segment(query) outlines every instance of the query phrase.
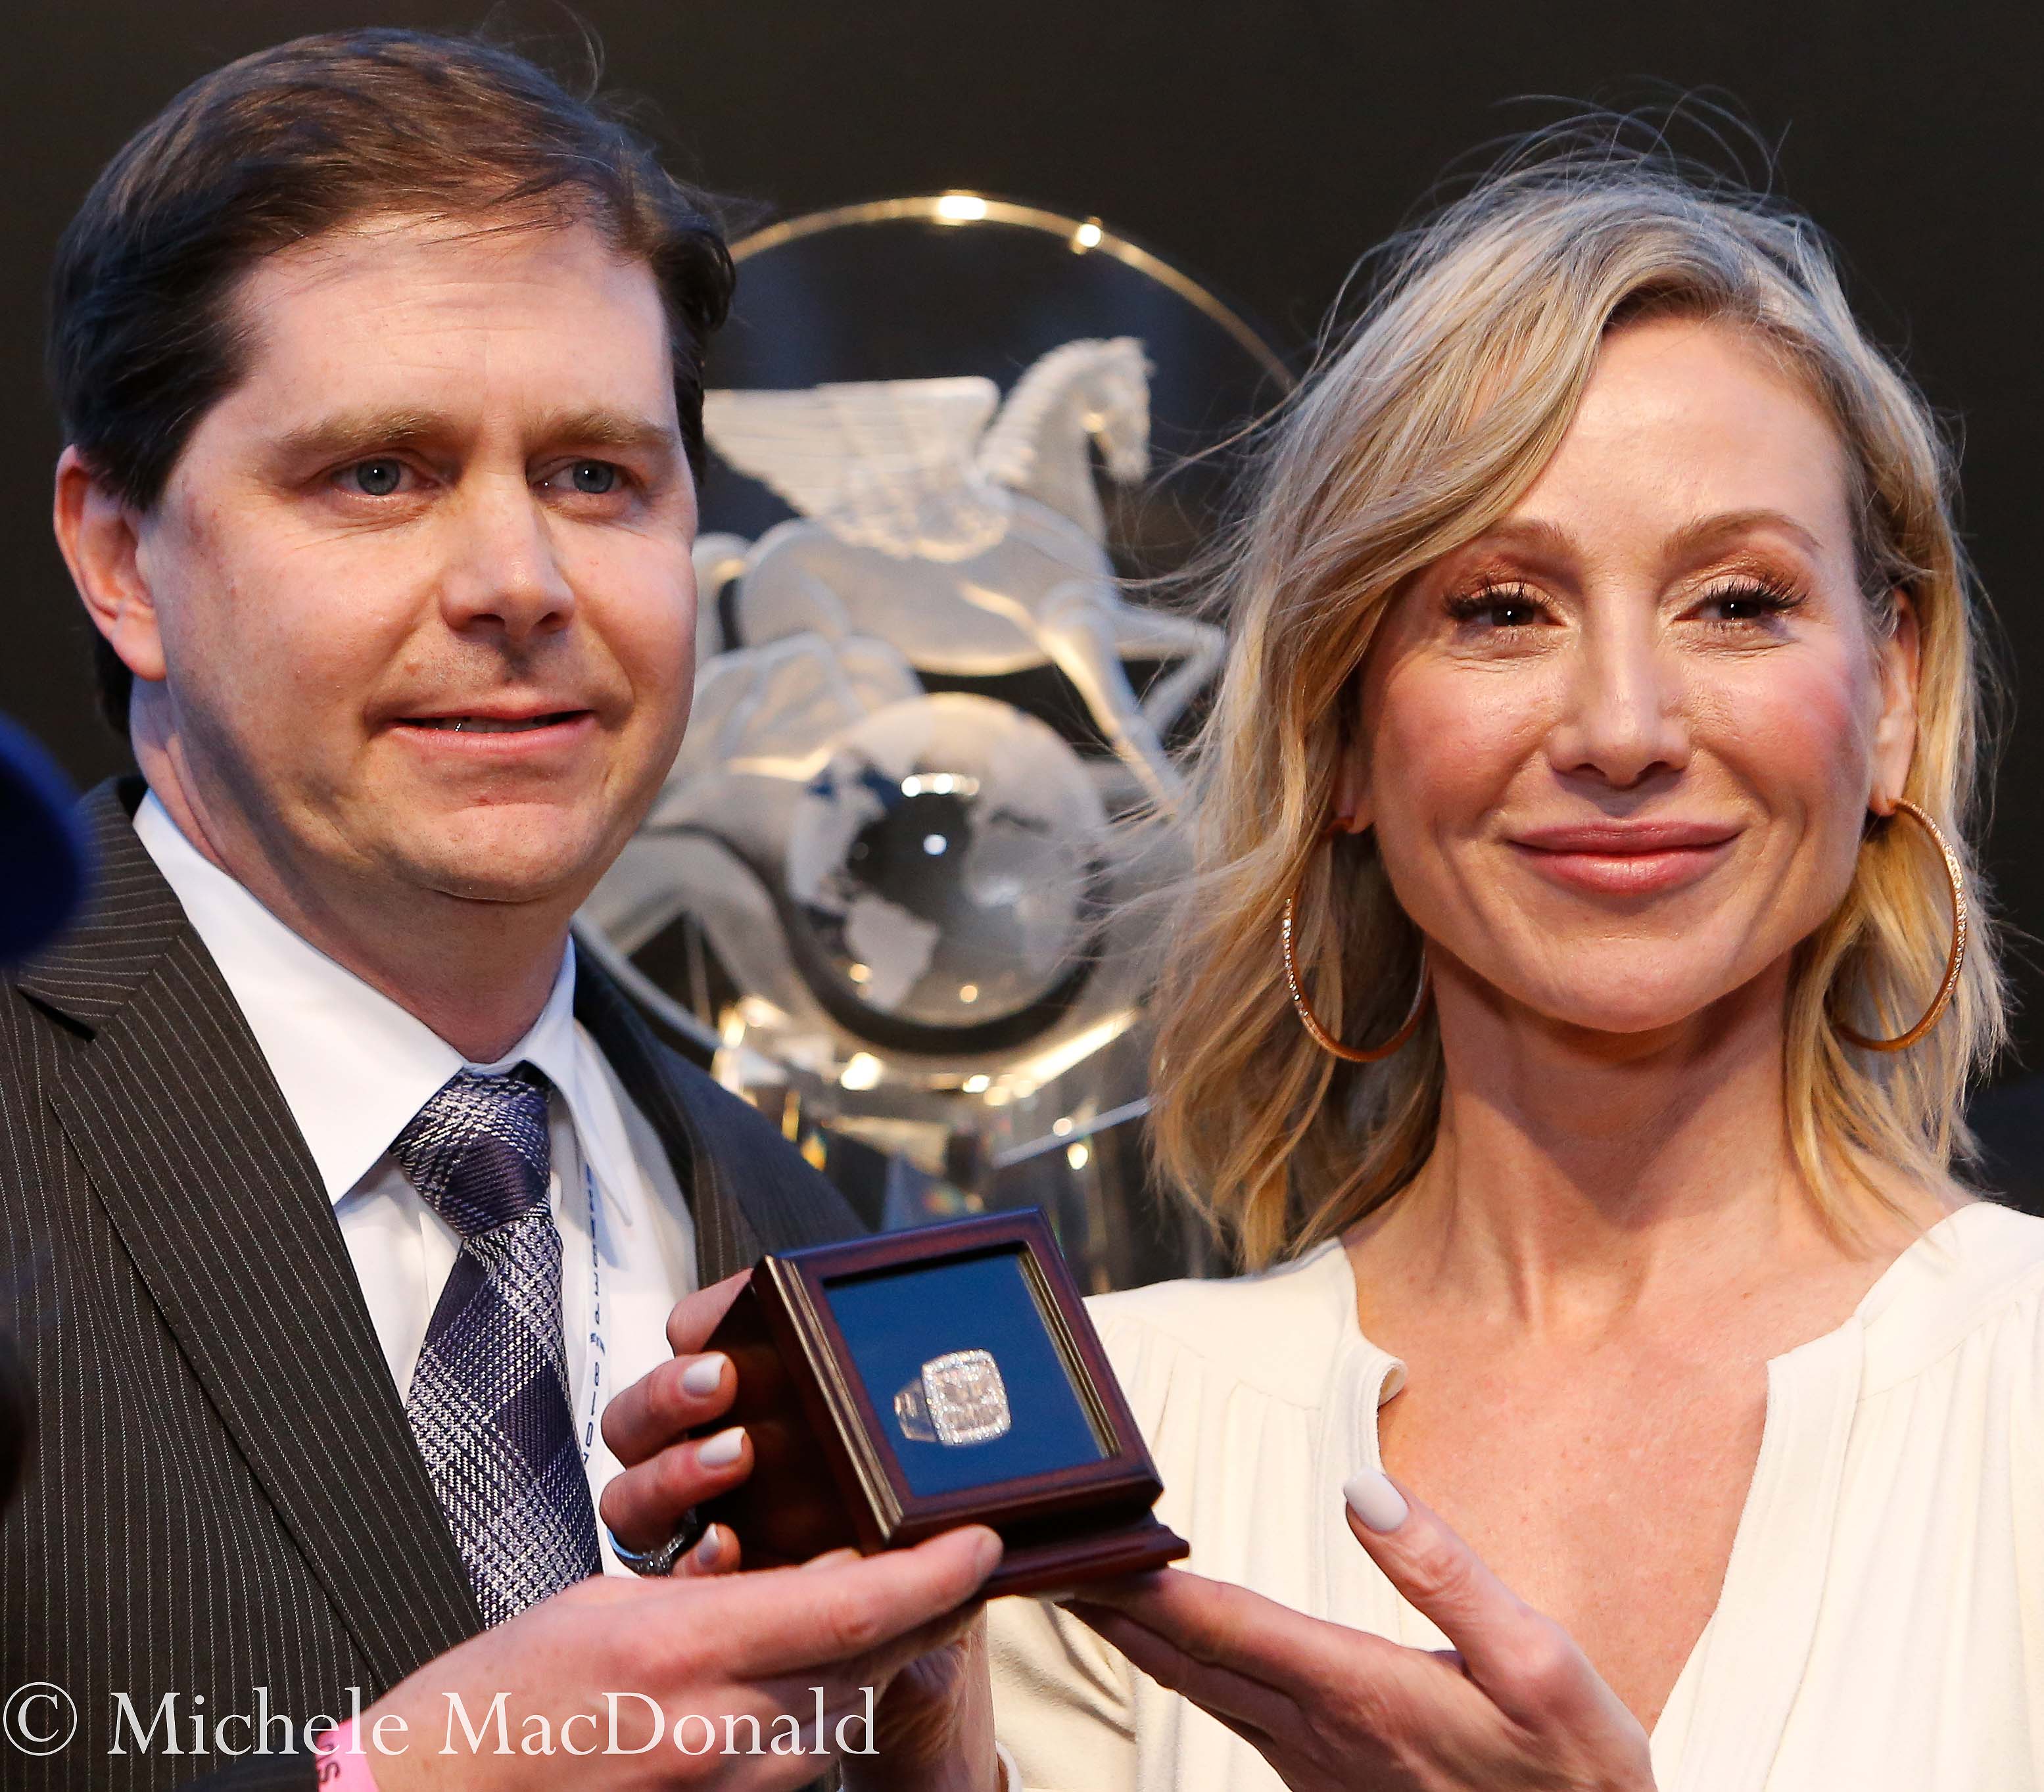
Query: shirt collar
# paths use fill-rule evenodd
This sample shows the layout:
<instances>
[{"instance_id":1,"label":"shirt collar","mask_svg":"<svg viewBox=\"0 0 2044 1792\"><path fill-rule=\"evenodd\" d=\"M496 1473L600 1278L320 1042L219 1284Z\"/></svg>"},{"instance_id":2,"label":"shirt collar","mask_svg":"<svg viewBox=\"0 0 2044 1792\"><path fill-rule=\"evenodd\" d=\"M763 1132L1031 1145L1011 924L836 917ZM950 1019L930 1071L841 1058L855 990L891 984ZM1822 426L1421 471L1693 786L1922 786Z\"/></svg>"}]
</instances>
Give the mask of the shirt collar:
<instances>
[{"instance_id":1,"label":"shirt collar","mask_svg":"<svg viewBox=\"0 0 2044 1792\"><path fill-rule=\"evenodd\" d=\"M570 940L546 1003L532 1027L510 1052L492 1065L472 1064L418 1019L292 931L238 881L197 851L152 792L144 799L134 819L138 837L175 894L245 1017L307 1145L330 1200L337 1203L378 1163L403 1126L458 1070L501 1071L529 1061L559 1090L598 1184L617 1202L617 1153L628 1147L613 1103L601 1099L572 1015L576 960Z\"/></svg>"}]
</instances>

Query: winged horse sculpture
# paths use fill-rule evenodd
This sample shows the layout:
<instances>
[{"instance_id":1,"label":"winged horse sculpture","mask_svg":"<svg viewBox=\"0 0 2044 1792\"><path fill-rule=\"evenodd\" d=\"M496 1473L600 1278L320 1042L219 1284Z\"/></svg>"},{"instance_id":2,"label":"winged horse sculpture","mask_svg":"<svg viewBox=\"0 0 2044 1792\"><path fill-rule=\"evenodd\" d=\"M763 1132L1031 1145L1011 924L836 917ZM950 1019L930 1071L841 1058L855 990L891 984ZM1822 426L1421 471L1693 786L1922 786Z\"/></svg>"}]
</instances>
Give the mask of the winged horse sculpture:
<instances>
[{"instance_id":1,"label":"winged horse sculpture","mask_svg":"<svg viewBox=\"0 0 2044 1792\"><path fill-rule=\"evenodd\" d=\"M1111 480L1138 484L1149 472L1148 365L1136 338L1070 341L1040 358L1017 382L1004 405L993 381L975 377L824 385L797 391L711 391L704 416L709 443L732 466L764 482L800 514L749 543L728 534L704 536L696 551L705 599L736 575L734 613L745 647L810 633L836 643L863 636L888 643L920 672L986 677L1052 663L1075 685L1107 743L1156 800L1170 808L1181 787L1161 736L1220 663L1225 637L1211 624L1129 603L1120 594L1105 544L1105 521L1092 468L1096 443ZM1124 666L1131 658L1176 662L1139 698Z\"/></svg>"}]
</instances>

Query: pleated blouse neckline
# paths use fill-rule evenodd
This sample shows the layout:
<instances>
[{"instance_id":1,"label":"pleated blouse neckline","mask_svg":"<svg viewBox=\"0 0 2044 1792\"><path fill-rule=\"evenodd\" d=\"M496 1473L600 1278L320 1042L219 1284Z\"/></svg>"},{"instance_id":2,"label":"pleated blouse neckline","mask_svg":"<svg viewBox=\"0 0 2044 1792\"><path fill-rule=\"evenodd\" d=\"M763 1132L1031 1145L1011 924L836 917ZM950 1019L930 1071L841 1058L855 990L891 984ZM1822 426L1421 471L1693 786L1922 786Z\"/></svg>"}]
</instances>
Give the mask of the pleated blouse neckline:
<instances>
[{"instance_id":1,"label":"pleated blouse neckline","mask_svg":"<svg viewBox=\"0 0 2044 1792\"><path fill-rule=\"evenodd\" d=\"M1985 1203L1949 1214L1898 1255L1842 1326L1769 1360L1762 1438L1717 1603L1679 1675L1651 1740L1661 1792L1736 1792L1763 1785L1805 1667L1821 1606L1824 1575L1853 1420L1872 1355L1884 1377L1907 1373L1946 1337L1962 1334L1982 1253L1958 1249L1960 1234L1986 1230L2009 1215ZM1362 1332L1352 1264L1338 1239L1320 1245L1277 1273L1294 1275L1327 1305L1314 1319L1337 1340L1324 1412L1324 1456L1340 1479L1362 1468L1382 1469L1377 1410L1406 1385L1407 1365ZM1447 1647L1439 1630L1397 1594L1359 1552L1337 1509L1319 1529L1316 1575L1329 1613L1392 1603L1384 1633L1412 1648Z\"/></svg>"}]
</instances>

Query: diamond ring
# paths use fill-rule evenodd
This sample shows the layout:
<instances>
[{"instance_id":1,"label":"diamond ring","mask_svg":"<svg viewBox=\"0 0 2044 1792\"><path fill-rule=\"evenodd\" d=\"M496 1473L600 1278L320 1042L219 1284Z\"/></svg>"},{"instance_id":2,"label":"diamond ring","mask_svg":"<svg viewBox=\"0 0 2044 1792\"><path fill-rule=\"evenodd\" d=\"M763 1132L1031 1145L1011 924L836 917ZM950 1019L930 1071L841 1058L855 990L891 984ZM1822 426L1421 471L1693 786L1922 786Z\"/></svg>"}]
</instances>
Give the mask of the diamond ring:
<instances>
[{"instance_id":1,"label":"diamond ring","mask_svg":"<svg viewBox=\"0 0 2044 1792\"><path fill-rule=\"evenodd\" d=\"M1012 1424L1005 1384L994 1356L982 1349L949 1353L924 1363L918 1377L904 1386L893 1397L894 1414L903 1435L911 1440L955 1446L987 1442L1006 1435Z\"/></svg>"}]
</instances>

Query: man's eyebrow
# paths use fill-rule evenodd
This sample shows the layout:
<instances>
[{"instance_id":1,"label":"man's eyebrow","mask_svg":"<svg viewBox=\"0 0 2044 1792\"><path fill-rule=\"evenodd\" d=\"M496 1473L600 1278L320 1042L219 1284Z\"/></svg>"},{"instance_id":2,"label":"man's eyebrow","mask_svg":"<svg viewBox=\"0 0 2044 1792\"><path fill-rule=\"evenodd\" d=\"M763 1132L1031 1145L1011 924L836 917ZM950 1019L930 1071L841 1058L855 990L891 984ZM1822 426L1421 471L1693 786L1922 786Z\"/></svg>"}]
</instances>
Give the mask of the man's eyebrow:
<instances>
[{"instance_id":1,"label":"man's eyebrow","mask_svg":"<svg viewBox=\"0 0 2044 1792\"><path fill-rule=\"evenodd\" d=\"M321 417L286 433L278 443L280 457L291 461L332 460L448 443L467 433L467 428L445 415L412 409L345 411ZM525 432L535 447L577 447L676 459L682 444L674 424L609 409L593 408L544 416Z\"/></svg>"},{"instance_id":2,"label":"man's eyebrow","mask_svg":"<svg viewBox=\"0 0 2044 1792\"><path fill-rule=\"evenodd\" d=\"M286 432L277 443L281 457L291 459L338 459L353 454L409 447L448 438L453 432L451 419L416 409L349 411L330 414Z\"/></svg>"},{"instance_id":3,"label":"man's eyebrow","mask_svg":"<svg viewBox=\"0 0 2044 1792\"><path fill-rule=\"evenodd\" d=\"M682 446L679 432L674 424L603 409L592 409L548 417L532 432L535 442L667 455L676 454Z\"/></svg>"}]
</instances>

